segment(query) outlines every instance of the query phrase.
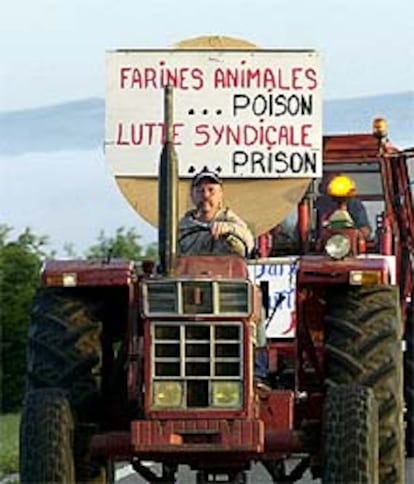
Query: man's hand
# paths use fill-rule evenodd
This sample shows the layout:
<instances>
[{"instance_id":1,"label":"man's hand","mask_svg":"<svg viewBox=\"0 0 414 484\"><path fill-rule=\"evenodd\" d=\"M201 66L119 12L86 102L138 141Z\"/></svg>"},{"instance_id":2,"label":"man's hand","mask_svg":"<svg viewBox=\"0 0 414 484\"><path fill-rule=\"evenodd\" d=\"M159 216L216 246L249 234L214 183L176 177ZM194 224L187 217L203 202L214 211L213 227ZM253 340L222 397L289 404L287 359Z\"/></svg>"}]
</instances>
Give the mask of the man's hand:
<instances>
[{"instance_id":1,"label":"man's hand","mask_svg":"<svg viewBox=\"0 0 414 484\"><path fill-rule=\"evenodd\" d=\"M226 222L222 221L224 222L213 222L210 229L211 231L212 237L217 240L218 238L230 233L232 233L232 227L230 223Z\"/></svg>"}]
</instances>

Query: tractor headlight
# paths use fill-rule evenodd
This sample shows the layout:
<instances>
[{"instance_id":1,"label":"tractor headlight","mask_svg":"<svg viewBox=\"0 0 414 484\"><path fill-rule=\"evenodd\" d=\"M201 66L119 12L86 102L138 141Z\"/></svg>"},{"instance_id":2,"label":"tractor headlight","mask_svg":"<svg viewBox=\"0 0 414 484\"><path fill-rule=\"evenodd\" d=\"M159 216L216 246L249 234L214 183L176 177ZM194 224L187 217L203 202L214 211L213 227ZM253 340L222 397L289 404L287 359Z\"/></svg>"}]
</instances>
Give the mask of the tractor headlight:
<instances>
[{"instance_id":1,"label":"tractor headlight","mask_svg":"<svg viewBox=\"0 0 414 484\"><path fill-rule=\"evenodd\" d=\"M213 406L217 407L236 408L241 407L242 403L242 389L241 382L231 381L223 381L217 382L217 381L212 383L212 402Z\"/></svg>"},{"instance_id":2,"label":"tractor headlight","mask_svg":"<svg viewBox=\"0 0 414 484\"><path fill-rule=\"evenodd\" d=\"M176 381L157 381L153 383L153 406L160 408L176 408L182 406L183 395L183 391L182 384Z\"/></svg>"},{"instance_id":3,"label":"tractor headlight","mask_svg":"<svg viewBox=\"0 0 414 484\"><path fill-rule=\"evenodd\" d=\"M347 236L340 234L335 234L328 239L325 246L325 250L327 254L331 257L335 259L342 259L348 255L350 251L351 247L350 240Z\"/></svg>"}]
</instances>

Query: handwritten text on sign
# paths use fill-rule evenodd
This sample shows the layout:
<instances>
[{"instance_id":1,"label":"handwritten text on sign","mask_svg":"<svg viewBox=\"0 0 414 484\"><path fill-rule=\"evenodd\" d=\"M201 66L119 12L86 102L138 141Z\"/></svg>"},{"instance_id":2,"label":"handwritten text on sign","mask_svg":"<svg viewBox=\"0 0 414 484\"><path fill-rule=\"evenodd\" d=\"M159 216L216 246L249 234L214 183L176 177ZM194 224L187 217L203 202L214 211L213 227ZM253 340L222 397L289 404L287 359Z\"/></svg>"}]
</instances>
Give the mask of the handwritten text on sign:
<instances>
[{"instance_id":1,"label":"handwritten text on sign","mask_svg":"<svg viewBox=\"0 0 414 484\"><path fill-rule=\"evenodd\" d=\"M174 86L174 124L172 128L173 140L179 159L180 176L189 176L206 165L213 169L220 169L223 177L312 177L321 175L322 131L322 110L320 60L318 54L312 51L220 51L120 51L108 54L107 64L106 129L106 155L115 175L156 176L159 156L166 134L163 109L163 88L168 85Z\"/></svg>"},{"instance_id":2,"label":"handwritten text on sign","mask_svg":"<svg viewBox=\"0 0 414 484\"><path fill-rule=\"evenodd\" d=\"M265 263L250 263L248 267L250 279L259 286L261 282L268 282L269 310L269 319L266 323L266 334L268 338L291 338L295 336L296 330L296 319L295 315L296 295L297 258L293 256L291 257L277 258L267 259Z\"/></svg>"}]
</instances>

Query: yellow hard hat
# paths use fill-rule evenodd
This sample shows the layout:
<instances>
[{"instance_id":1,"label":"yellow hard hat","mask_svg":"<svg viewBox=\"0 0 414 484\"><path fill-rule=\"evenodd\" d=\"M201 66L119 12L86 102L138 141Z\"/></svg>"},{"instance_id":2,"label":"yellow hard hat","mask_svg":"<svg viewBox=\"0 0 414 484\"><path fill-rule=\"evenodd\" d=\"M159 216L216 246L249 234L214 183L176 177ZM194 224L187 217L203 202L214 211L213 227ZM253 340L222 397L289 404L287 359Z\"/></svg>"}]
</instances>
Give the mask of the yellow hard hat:
<instances>
[{"instance_id":1,"label":"yellow hard hat","mask_svg":"<svg viewBox=\"0 0 414 484\"><path fill-rule=\"evenodd\" d=\"M333 178L329 183L327 189L328 195L335 197L350 197L355 195L356 191L356 187L354 181L350 177L343 175L338 175Z\"/></svg>"}]
</instances>

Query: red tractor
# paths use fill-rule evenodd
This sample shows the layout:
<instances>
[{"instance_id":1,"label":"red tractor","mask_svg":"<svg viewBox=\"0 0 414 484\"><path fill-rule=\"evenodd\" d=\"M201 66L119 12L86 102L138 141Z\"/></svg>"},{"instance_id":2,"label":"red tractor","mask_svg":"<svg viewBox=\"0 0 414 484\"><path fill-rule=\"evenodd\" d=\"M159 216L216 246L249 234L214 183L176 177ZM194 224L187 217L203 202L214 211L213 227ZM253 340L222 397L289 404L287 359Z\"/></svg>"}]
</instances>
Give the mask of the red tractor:
<instances>
[{"instance_id":1,"label":"red tractor","mask_svg":"<svg viewBox=\"0 0 414 484\"><path fill-rule=\"evenodd\" d=\"M355 180L360 198L376 208L372 237L365 241L346 216L331 215L320 231L315 222L316 181L312 182L298 209L296 236L278 249L277 256L248 262L237 256L175 256L176 163L171 144L167 139L160 170L160 267L145 262L139 269L134 263L120 260L48 262L42 271L42 286L34 299L27 372L28 386L21 423L20 444L20 476L22 482L114 482L114 463L127 460L148 483L174 483L178 466L185 463L195 470L198 483L225 482L244 483L252 462L261 462L275 482L295 482L309 469L326 483L353 482L404 483L404 436L403 413L406 406L407 453L413 455L413 269L414 213L407 167L412 152L396 150L387 143L383 130L372 134L324 137L324 169ZM294 338L269 338L267 346L270 388L258 388L254 382L254 359L257 329L265 305L270 319L277 319L277 306L263 283L260 288L249 275L249 264L286 264L286 254L291 255L288 264L295 267ZM161 476L143 463L149 460L161 463ZM405 335L405 405L403 394L403 331ZM297 455L297 465L288 471L285 461ZM337 209L344 215L343 193Z\"/></svg>"}]
</instances>

